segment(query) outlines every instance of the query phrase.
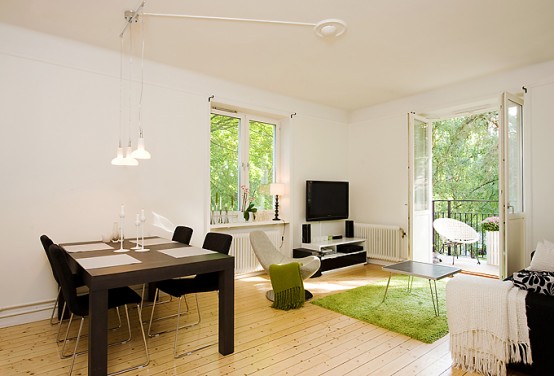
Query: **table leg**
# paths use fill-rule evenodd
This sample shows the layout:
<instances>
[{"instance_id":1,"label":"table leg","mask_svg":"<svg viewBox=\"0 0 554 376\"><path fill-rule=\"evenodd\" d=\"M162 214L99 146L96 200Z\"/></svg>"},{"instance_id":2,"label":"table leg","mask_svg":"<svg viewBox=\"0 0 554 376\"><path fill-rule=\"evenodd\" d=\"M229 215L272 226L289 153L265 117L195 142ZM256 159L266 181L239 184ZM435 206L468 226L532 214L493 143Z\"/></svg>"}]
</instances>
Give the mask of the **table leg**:
<instances>
[{"instance_id":1,"label":"table leg","mask_svg":"<svg viewBox=\"0 0 554 376\"><path fill-rule=\"evenodd\" d=\"M386 288L382 302L384 302L386 298L390 282L392 274L393 273L389 273L389 276Z\"/></svg>"},{"instance_id":2,"label":"table leg","mask_svg":"<svg viewBox=\"0 0 554 376\"><path fill-rule=\"evenodd\" d=\"M103 376L107 375L107 343L108 295L108 290L91 290L89 293L89 323L88 346L89 351L88 358L88 372L89 376Z\"/></svg>"},{"instance_id":3,"label":"table leg","mask_svg":"<svg viewBox=\"0 0 554 376\"><path fill-rule=\"evenodd\" d=\"M436 284L436 280L434 280L434 293L433 291L432 282L431 284L431 279L428 279L429 283L431 295L432 300L435 314L437 316L439 316L439 303L437 289Z\"/></svg>"},{"instance_id":4,"label":"table leg","mask_svg":"<svg viewBox=\"0 0 554 376\"><path fill-rule=\"evenodd\" d=\"M408 293L411 293L412 290L414 277L410 275L408 275Z\"/></svg>"},{"instance_id":5,"label":"table leg","mask_svg":"<svg viewBox=\"0 0 554 376\"><path fill-rule=\"evenodd\" d=\"M234 268L233 264L230 266L219 272L219 352L223 355L227 355L234 352Z\"/></svg>"}]
</instances>

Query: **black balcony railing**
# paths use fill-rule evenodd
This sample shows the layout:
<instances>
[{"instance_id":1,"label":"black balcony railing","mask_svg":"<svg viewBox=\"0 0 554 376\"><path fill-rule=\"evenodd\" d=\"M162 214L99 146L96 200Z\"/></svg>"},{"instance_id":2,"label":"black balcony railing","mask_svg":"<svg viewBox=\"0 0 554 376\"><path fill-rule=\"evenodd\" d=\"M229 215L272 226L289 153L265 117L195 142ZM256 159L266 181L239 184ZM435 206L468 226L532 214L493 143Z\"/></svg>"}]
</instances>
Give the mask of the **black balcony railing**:
<instances>
[{"instance_id":1,"label":"black balcony railing","mask_svg":"<svg viewBox=\"0 0 554 376\"><path fill-rule=\"evenodd\" d=\"M456 251L461 255L466 256L470 255L486 256L485 232L482 227L481 222L486 218L494 216L498 216L498 201L488 200L433 200L433 220L440 218L452 218L463 222L474 228L480 234L480 239L477 243L461 245ZM450 255L454 249L444 245L439 235L433 229L433 251Z\"/></svg>"}]
</instances>

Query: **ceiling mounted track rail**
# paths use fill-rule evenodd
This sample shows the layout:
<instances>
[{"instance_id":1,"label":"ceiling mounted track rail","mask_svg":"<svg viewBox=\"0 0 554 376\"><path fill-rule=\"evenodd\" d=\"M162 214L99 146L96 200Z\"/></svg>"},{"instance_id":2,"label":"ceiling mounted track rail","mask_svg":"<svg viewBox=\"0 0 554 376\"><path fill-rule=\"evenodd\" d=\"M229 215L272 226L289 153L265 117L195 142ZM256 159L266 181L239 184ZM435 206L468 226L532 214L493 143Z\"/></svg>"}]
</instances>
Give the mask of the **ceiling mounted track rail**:
<instances>
[{"instance_id":1,"label":"ceiling mounted track rail","mask_svg":"<svg viewBox=\"0 0 554 376\"><path fill-rule=\"evenodd\" d=\"M145 0L134 10L129 10L125 11L124 15L126 23L119 37L123 36L129 24L138 21L139 15L154 17L177 18L181 18L203 20L208 20L234 22L260 23L267 24L273 24L299 26L306 26L313 27L314 33L318 36L322 38L338 37L345 33L347 26L344 21L337 19L329 19L323 20L317 23L276 20L242 18L232 17L207 16L199 15L180 14L160 13L154 13L144 12Z\"/></svg>"}]
</instances>

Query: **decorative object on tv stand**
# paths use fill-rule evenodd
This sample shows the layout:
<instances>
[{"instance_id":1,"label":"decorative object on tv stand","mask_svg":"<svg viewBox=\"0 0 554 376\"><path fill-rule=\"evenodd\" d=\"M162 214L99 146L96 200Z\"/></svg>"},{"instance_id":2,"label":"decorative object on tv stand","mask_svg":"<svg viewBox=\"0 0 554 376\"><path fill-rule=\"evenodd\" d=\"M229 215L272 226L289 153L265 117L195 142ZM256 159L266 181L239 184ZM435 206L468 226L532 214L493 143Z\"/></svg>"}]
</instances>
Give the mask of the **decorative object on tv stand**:
<instances>
[{"instance_id":1,"label":"decorative object on tv stand","mask_svg":"<svg viewBox=\"0 0 554 376\"><path fill-rule=\"evenodd\" d=\"M124 226L125 212L124 205L121 205L120 211L119 232L120 249L113 251L119 253L124 252L128 252L129 250L123 248L124 236Z\"/></svg>"},{"instance_id":2,"label":"decorative object on tv stand","mask_svg":"<svg viewBox=\"0 0 554 376\"><path fill-rule=\"evenodd\" d=\"M354 237L354 221L352 220L346 220L345 223L345 237L350 238Z\"/></svg>"},{"instance_id":3,"label":"decorative object on tv stand","mask_svg":"<svg viewBox=\"0 0 554 376\"><path fill-rule=\"evenodd\" d=\"M249 221L250 217L250 213L252 213L254 220L255 218L255 213L257 212L257 208L254 207L254 203L253 202L255 199L254 195L250 195L250 193L249 188L244 185L241 185L242 195L241 209L243 213L243 217L245 221Z\"/></svg>"},{"instance_id":4,"label":"decorative object on tv stand","mask_svg":"<svg viewBox=\"0 0 554 376\"><path fill-rule=\"evenodd\" d=\"M302 243L311 243L311 225L309 224L303 224L302 227Z\"/></svg>"},{"instance_id":5,"label":"decorative object on tv stand","mask_svg":"<svg viewBox=\"0 0 554 376\"><path fill-rule=\"evenodd\" d=\"M284 184L277 183L273 183L271 184L270 185L270 194L275 196L275 217L272 219L276 221L280 220L279 215L279 196L284 194Z\"/></svg>"}]
</instances>

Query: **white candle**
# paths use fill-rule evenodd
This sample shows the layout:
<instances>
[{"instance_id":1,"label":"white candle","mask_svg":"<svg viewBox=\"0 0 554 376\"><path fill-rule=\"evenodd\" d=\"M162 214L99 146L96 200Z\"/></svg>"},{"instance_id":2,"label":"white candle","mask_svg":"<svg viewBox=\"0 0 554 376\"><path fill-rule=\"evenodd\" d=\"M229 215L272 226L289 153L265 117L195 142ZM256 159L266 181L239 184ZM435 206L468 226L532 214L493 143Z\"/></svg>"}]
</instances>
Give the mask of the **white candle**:
<instances>
[{"instance_id":1,"label":"white candle","mask_svg":"<svg viewBox=\"0 0 554 376\"><path fill-rule=\"evenodd\" d=\"M135 224L138 226L140 223L140 216L138 212L136 215L136 219Z\"/></svg>"},{"instance_id":2,"label":"white candle","mask_svg":"<svg viewBox=\"0 0 554 376\"><path fill-rule=\"evenodd\" d=\"M140 218L140 220L144 222L145 220L145 214L144 209L141 209Z\"/></svg>"},{"instance_id":3,"label":"white candle","mask_svg":"<svg viewBox=\"0 0 554 376\"><path fill-rule=\"evenodd\" d=\"M122 218L125 217L125 212L124 205L121 205L120 213L120 217Z\"/></svg>"}]
</instances>

